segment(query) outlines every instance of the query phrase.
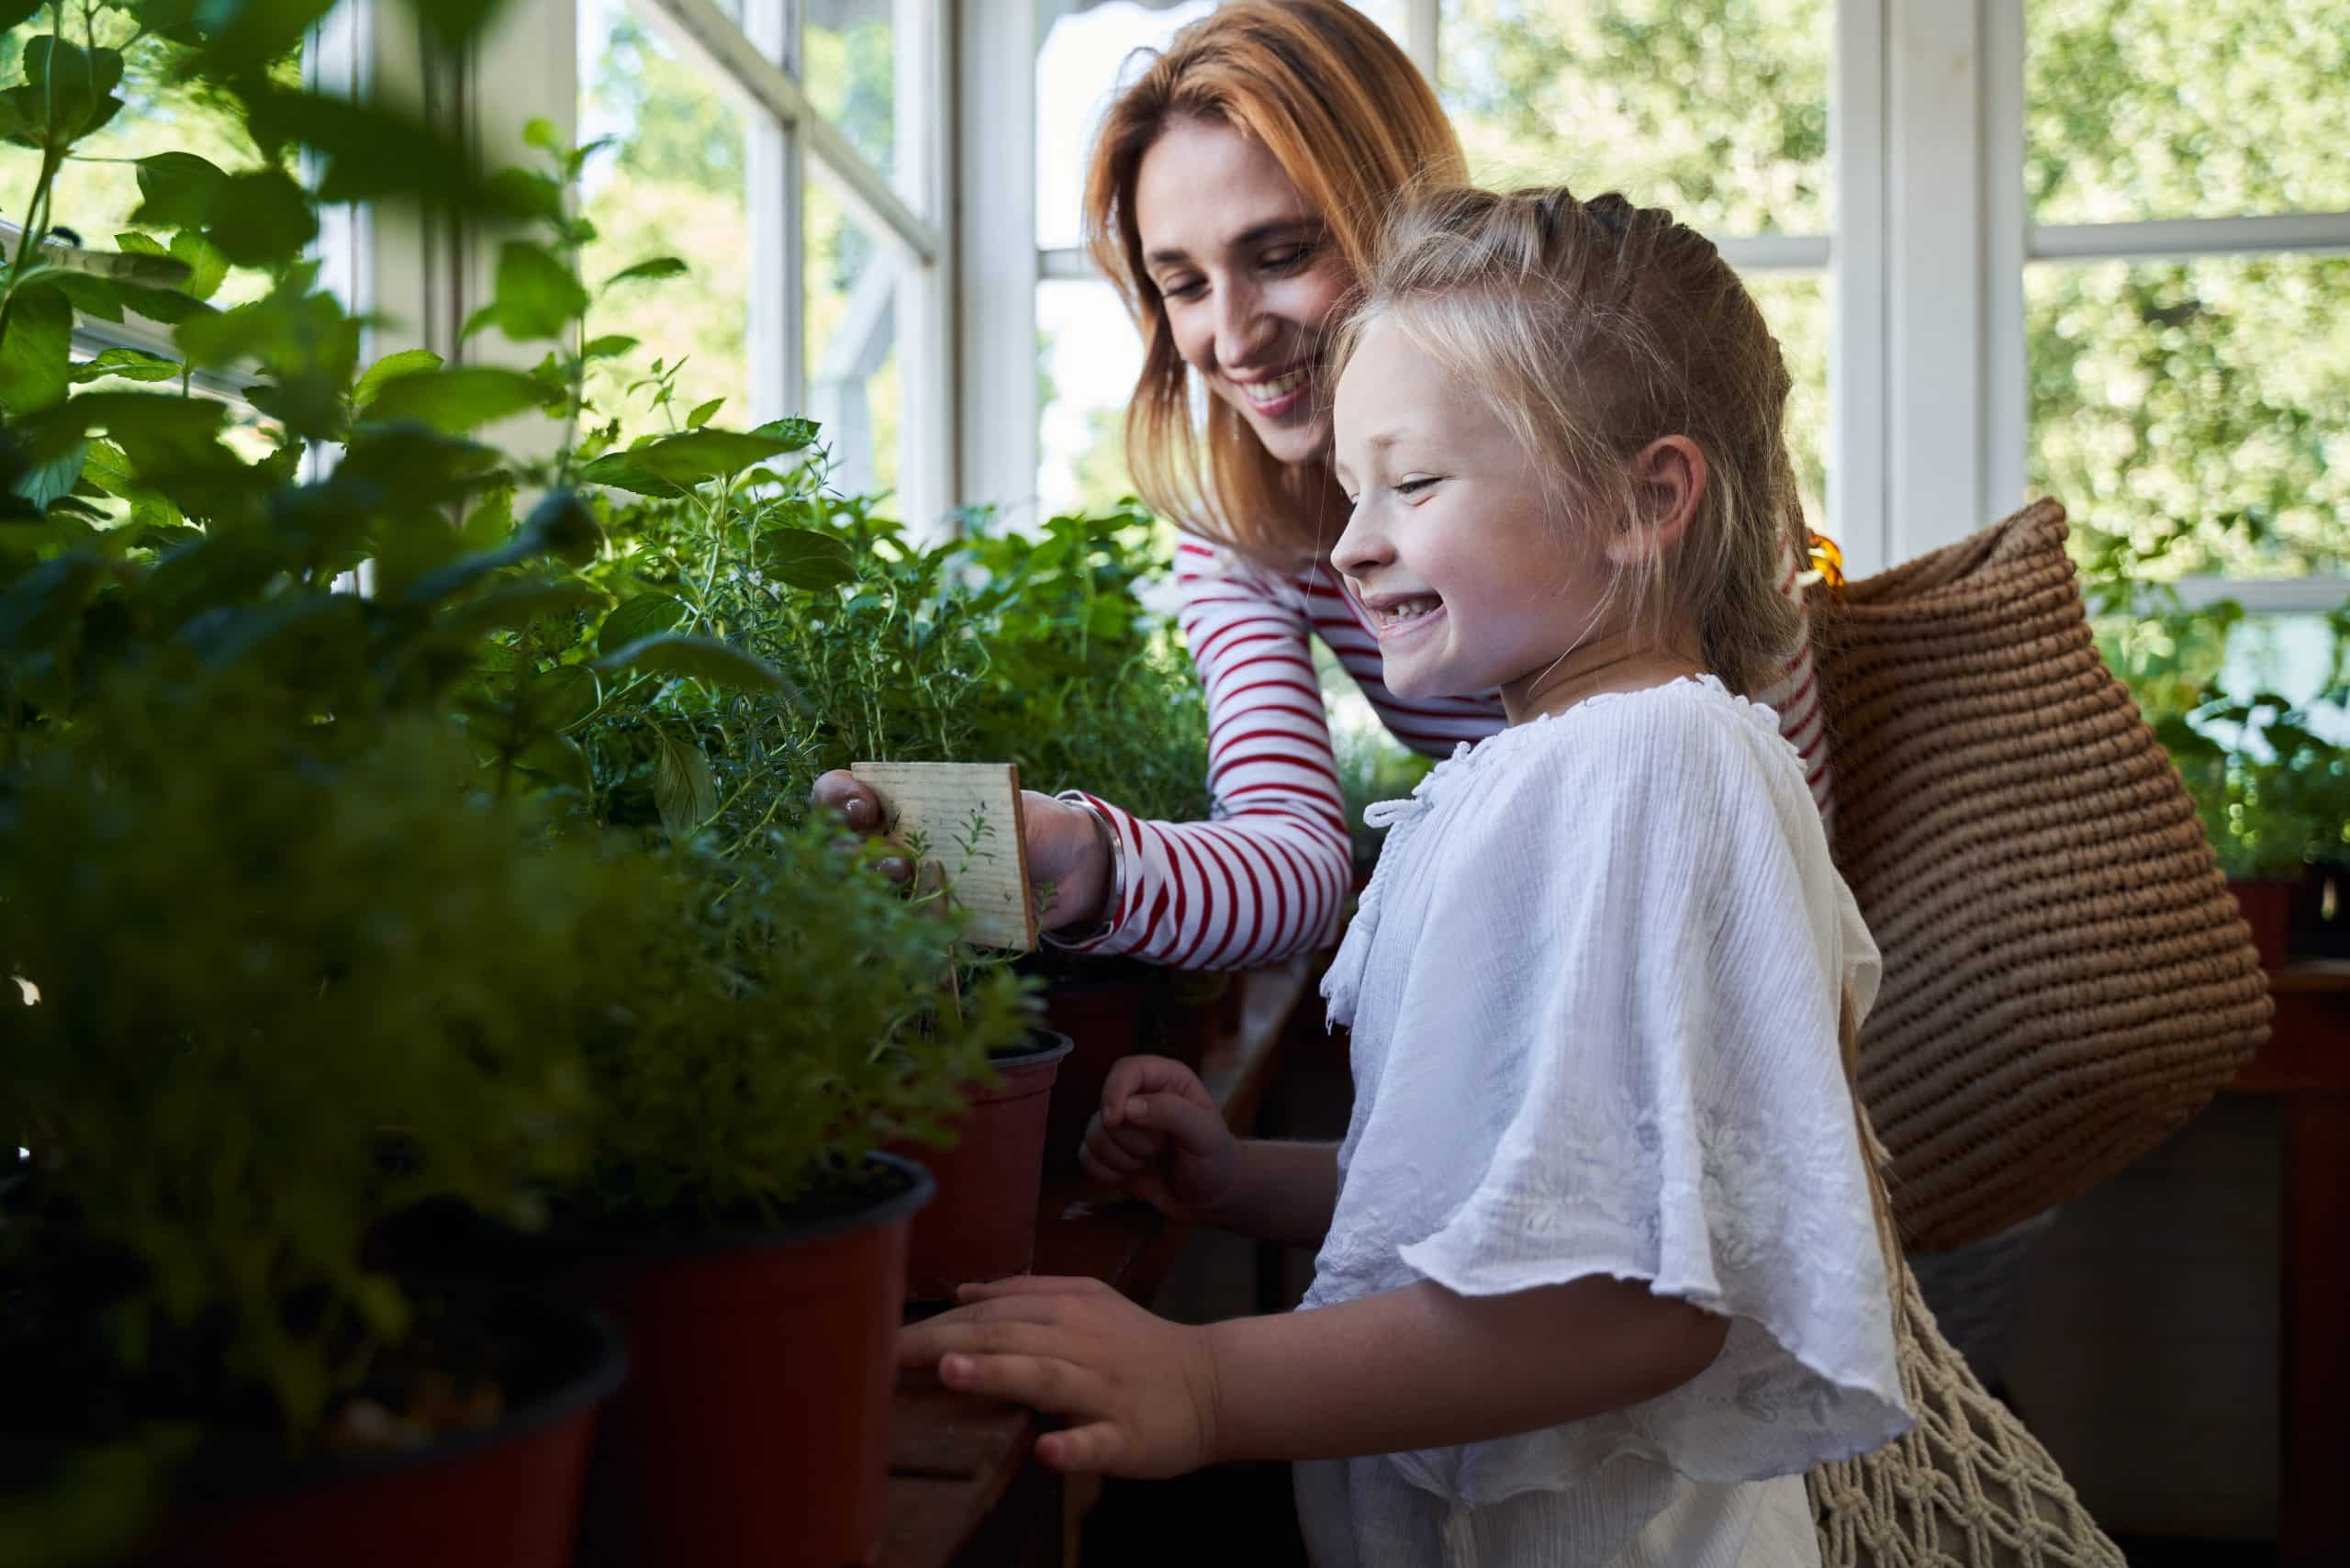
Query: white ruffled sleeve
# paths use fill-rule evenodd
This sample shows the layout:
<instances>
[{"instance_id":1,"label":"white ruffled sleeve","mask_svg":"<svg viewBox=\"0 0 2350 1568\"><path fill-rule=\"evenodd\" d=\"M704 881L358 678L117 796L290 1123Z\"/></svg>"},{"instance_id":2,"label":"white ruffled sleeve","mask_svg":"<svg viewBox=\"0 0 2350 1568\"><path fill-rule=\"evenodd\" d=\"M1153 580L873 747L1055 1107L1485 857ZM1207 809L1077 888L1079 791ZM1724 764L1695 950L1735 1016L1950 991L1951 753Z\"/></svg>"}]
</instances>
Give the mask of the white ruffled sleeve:
<instances>
[{"instance_id":1,"label":"white ruffled sleeve","mask_svg":"<svg viewBox=\"0 0 2350 1568\"><path fill-rule=\"evenodd\" d=\"M1692 1383L1629 1409L1497 1441L1393 1456L1415 1484L1471 1504L1575 1484L1615 1458L1636 1454L1704 1483L1784 1475L1876 1447L1909 1426L1896 1371L1888 1283L1838 1042L1839 995L1864 1011L1876 989L1876 952L1830 857L1798 766L1763 711L1693 688L1686 698L1614 704L1550 735L1531 733L1480 776L1434 859L1427 924L1396 1018L1396 1046L1442 1028L1450 1048L1482 1052L1461 1092L1504 1097L1482 1173L1439 1226L1400 1246L1409 1269L1465 1295L1516 1292L1601 1273L1638 1281L1733 1319L1718 1359ZM1375 1116L1357 1158L1377 1158Z\"/></svg>"}]
</instances>

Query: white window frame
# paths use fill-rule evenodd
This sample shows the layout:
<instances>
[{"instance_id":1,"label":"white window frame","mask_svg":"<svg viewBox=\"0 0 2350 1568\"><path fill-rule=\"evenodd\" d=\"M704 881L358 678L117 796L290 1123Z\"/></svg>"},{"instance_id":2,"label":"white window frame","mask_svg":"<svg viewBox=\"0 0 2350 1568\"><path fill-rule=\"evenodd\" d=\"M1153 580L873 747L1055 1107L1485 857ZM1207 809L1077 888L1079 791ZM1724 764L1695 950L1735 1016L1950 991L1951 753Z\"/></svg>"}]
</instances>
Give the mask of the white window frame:
<instances>
[{"instance_id":1,"label":"white window frame","mask_svg":"<svg viewBox=\"0 0 2350 1568\"><path fill-rule=\"evenodd\" d=\"M1830 124L1843 130L1837 172L1841 250L1837 314L1840 342L1830 380L1840 414L1830 482L1843 498L1839 525L1852 528L1847 558L1862 572L1956 541L2026 501L2029 445L2023 274L2032 262L2193 258L2227 254L2350 252L2350 213L2310 213L2078 225L2031 224L2024 184L2025 0L1840 0L1836 99ZM2177 585L2190 605L2232 598L2255 613L2331 610L2350 596L2350 577L2289 578L2196 577Z\"/></svg>"},{"instance_id":2,"label":"white window frame","mask_svg":"<svg viewBox=\"0 0 2350 1568\"><path fill-rule=\"evenodd\" d=\"M894 328L903 397L898 512L917 532L935 528L957 502L953 310L956 270L950 162L954 42L952 0L894 0L896 177L878 169L811 106L800 84L804 6L796 0L745 0L740 26L711 0L629 0L666 39L749 106L745 191L754 248L747 350L755 422L808 410L800 195L809 177L823 182L895 263L896 288L887 312L865 311L868 334L838 353L845 373L869 369L885 345L878 329ZM533 118L550 120L567 141L576 136L576 0L519 0L506 7L450 82L428 80L412 39L379 27L373 38L376 78L459 120L487 162L525 161L520 131ZM453 339L465 311L487 297L495 248L481 233L433 234L378 223L369 252L377 307L397 322L401 340L455 359L493 357L501 351L484 335L460 346Z\"/></svg>"},{"instance_id":3,"label":"white window frame","mask_svg":"<svg viewBox=\"0 0 2350 1568\"><path fill-rule=\"evenodd\" d=\"M1833 233L1717 237L1740 270L1821 272L1832 279L1828 460L1830 521L1854 573L1866 573L1964 537L2028 499L2023 269L2036 261L2350 251L2350 213L2319 213L2072 226L2031 225L2023 185L2024 0L1837 0L1830 120ZM710 0L634 0L773 120L772 138L753 137L753 226L761 259L751 307L755 410L762 419L822 400L802 376L798 182L822 179L903 265L894 307L909 434L901 501L909 520L934 519L955 504L996 501L1018 512L1036 497L1039 448L1035 354L1039 283L1097 277L1081 251L1039 248L1035 241L1035 6L1033 0L898 0L900 163L894 185L810 110L798 84L799 0L745 0L751 20L740 29ZM571 0L519 0L483 49L493 57L463 87L498 81L498 113L513 128L535 113L571 125ZM431 325L425 342L461 318L431 291L466 297L481 284L444 261L425 267L436 238L411 235L373 246L375 279L389 313ZM2181 586L2190 601L2232 595L2255 610L2302 609L2350 580L2195 580ZM1433 79L1440 30L1440 0L1407 0L1406 50ZM396 67L378 31L377 69Z\"/></svg>"}]
</instances>

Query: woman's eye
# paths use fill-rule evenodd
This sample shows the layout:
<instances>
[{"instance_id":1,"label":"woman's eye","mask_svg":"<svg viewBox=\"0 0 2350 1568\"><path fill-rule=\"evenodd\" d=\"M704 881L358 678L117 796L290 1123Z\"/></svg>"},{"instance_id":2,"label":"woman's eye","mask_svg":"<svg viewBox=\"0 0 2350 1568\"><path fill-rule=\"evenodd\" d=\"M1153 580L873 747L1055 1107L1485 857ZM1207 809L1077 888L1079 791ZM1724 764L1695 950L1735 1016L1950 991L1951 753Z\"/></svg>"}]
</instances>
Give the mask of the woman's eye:
<instances>
[{"instance_id":1,"label":"woman's eye","mask_svg":"<svg viewBox=\"0 0 2350 1568\"><path fill-rule=\"evenodd\" d=\"M1281 250L1266 256L1265 265L1273 270L1292 270L1303 263L1312 253L1312 247L1308 245L1298 245Z\"/></svg>"},{"instance_id":2,"label":"woman's eye","mask_svg":"<svg viewBox=\"0 0 2350 1568\"><path fill-rule=\"evenodd\" d=\"M1162 297L1187 300L1196 297L1204 291L1203 280L1190 279L1169 285L1161 285Z\"/></svg>"}]
</instances>

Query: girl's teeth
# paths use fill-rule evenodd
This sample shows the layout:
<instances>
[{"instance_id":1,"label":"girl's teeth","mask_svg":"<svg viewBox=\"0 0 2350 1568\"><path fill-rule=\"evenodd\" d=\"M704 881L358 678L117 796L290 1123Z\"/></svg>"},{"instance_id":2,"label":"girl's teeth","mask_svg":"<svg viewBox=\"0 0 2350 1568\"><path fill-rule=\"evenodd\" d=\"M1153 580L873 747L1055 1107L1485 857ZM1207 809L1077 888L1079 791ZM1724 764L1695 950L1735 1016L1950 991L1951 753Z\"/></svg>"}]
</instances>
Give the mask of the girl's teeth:
<instances>
[{"instance_id":1,"label":"girl's teeth","mask_svg":"<svg viewBox=\"0 0 2350 1568\"><path fill-rule=\"evenodd\" d=\"M1298 371L1260 382L1244 385L1241 389L1251 403L1262 407L1280 401L1304 383L1307 378L1306 372Z\"/></svg>"},{"instance_id":2,"label":"girl's teeth","mask_svg":"<svg viewBox=\"0 0 2350 1568\"><path fill-rule=\"evenodd\" d=\"M1441 599L1433 597L1411 600L1382 610L1379 613L1382 623L1391 625L1431 612L1441 605Z\"/></svg>"}]
</instances>

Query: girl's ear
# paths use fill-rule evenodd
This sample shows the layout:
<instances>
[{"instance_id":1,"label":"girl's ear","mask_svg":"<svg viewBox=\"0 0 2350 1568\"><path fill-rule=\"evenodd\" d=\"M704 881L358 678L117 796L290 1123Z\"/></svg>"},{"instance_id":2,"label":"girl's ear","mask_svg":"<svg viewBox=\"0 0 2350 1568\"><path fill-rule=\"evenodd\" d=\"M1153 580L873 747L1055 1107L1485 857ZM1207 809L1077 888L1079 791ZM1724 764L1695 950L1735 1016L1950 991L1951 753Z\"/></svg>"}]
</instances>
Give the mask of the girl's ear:
<instances>
[{"instance_id":1,"label":"girl's ear","mask_svg":"<svg viewBox=\"0 0 2350 1568\"><path fill-rule=\"evenodd\" d=\"M1695 514L1707 483L1707 466L1703 452L1685 434L1661 437L1643 449L1631 462L1632 487L1639 510L1609 542L1605 552L1611 562L1622 566L1662 558L1678 543Z\"/></svg>"}]
</instances>

